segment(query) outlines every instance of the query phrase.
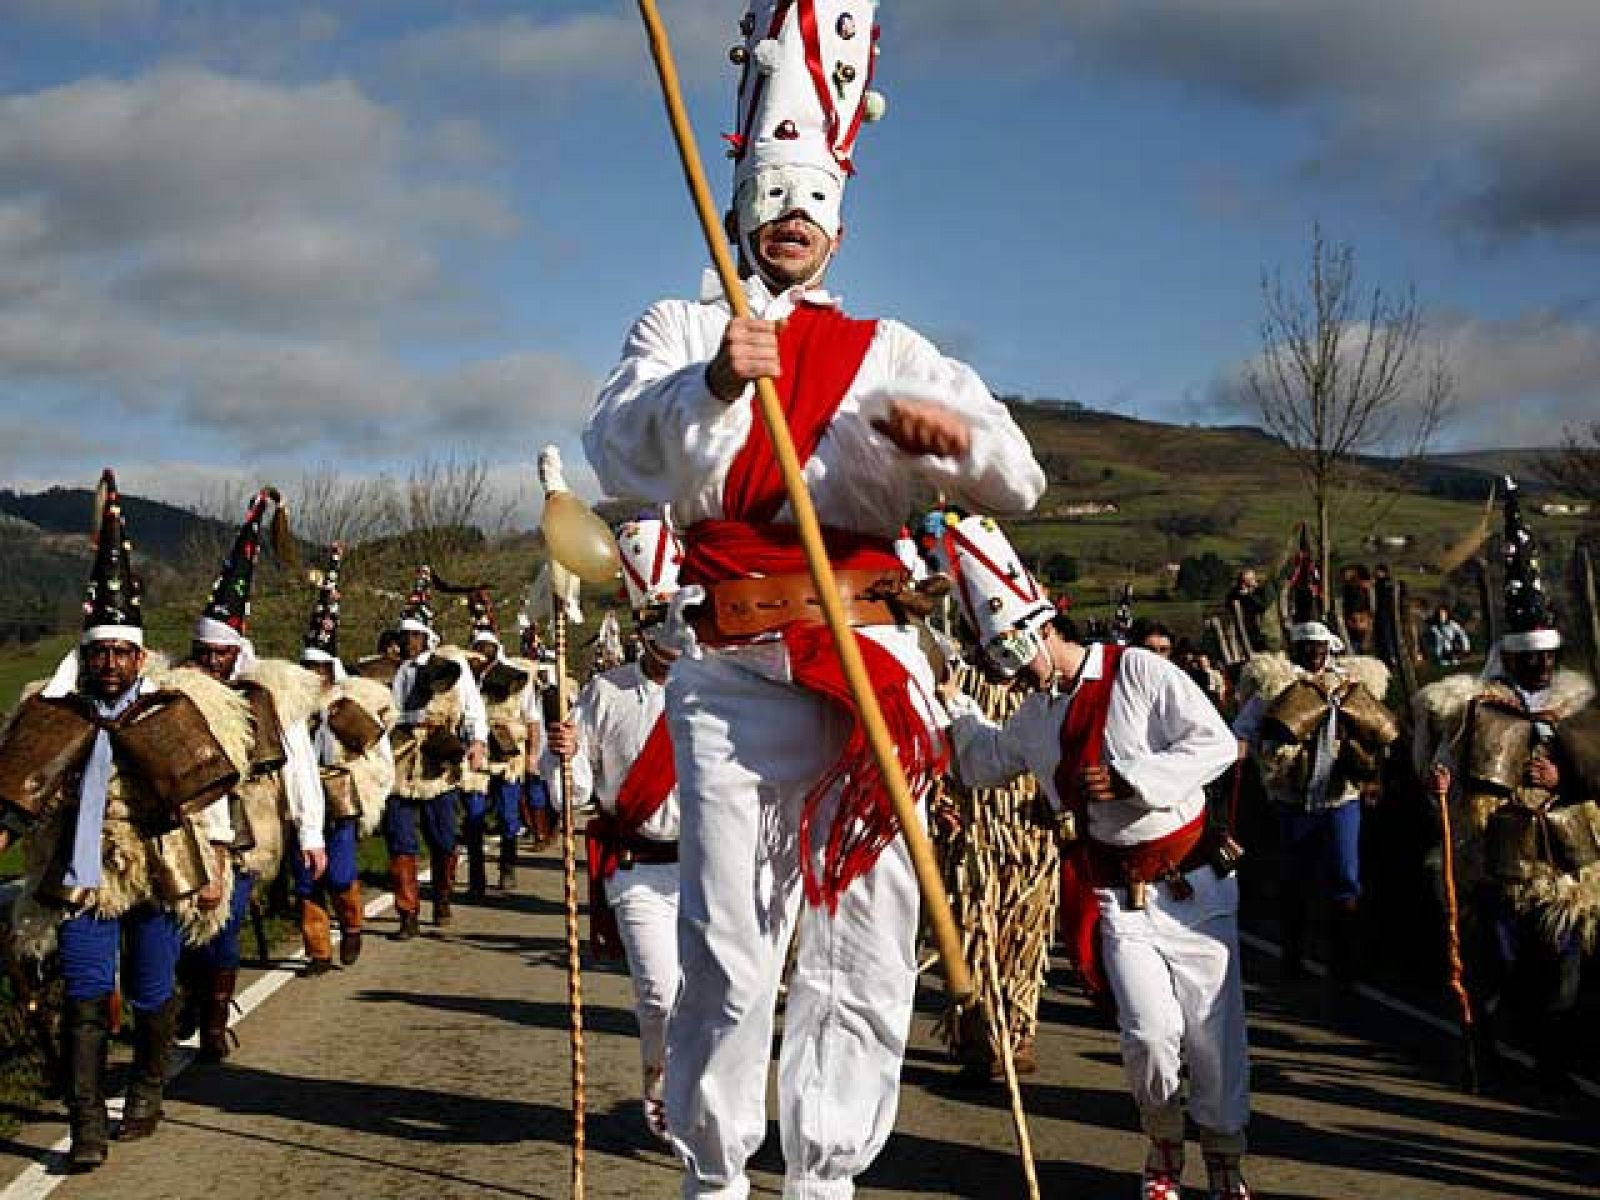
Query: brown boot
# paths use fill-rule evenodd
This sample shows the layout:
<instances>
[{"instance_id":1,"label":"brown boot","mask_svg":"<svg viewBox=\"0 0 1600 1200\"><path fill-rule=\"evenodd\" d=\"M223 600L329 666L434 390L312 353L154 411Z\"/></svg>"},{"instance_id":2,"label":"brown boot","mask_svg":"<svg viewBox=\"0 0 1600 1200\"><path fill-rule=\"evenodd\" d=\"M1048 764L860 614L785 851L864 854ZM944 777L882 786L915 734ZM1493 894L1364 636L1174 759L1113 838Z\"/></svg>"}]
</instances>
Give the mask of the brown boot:
<instances>
[{"instance_id":1,"label":"brown boot","mask_svg":"<svg viewBox=\"0 0 1600 1200\"><path fill-rule=\"evenodd\" d=\"M339 955L341 966L352 966L359 960L362 947L362 927L364 915L359 881L333 895L334 907L342 934Z\"/></svg>"},{"instance_id":2,"label":"brown boot","mask_svg":"<svg viewBox=\"0 0 1600 1200\"><path fill-rule=\"evenodd\" d=\"M498 888L502 891L512 891L516 884L517 839L503 833L500 842L498 864Z\"/></svg>"},{"instance_id":3,"label":"brown boot","mask_svg":"<svg viewBox=\"0 0 1600 1200\"><path fill-rule=\"evenodd\" d=\"M66 1000L61 1021L61 1050L71 1137L67 1169L78 1172L95 1169L107 1160L109 1131L104 1091L109 1026L108 1021L109 996L86 1001Z\"/></svg>"},{"instance_id":4,"label":"brown boot","mask_svg":"<svg viewBox=\"0 0 1600 1200\"><path fill-rule=\"evenodd\" d=\"M533 809L531 827L533 831L533 848L537 850L547 848L553 839L554 824L552 818L552 810L547 804Z\"/></svg>"},{"instance_id":5,"label":"brown boot","mask_svg":"<svg viewBox=\"0 0 1600 1200\"><path fill-rule=\"evenodd\" d=\"M300 925L306 954L309 961L305 974L310 977L326 973L332 969L331 921L327 908L316 898L306 897L301 900L300 915Z\"/></svg>"},{"instance_id":6,"label":"brown boot","mask_svg":"<svg viewBox=\"0 0 1600 1200\"><path fill-rule=\"evenodd\" d=\"M233 998L237 982L238 969L212 971L210 992L204 994L197 1061L215 1064L226 1059L231 1053L230 1038L235 1045L238 1040L229 1027Z\"/></svg>"},{"instance_id":7,"label":"brown boot","mask_svg":"<svg viewBox=\"0 0 1600 1200\"><path fill-rule=\"evenodd\" d=\"M397 855L392 857L390 867L395 904L400 927L390 936L395 940L408 940L419 935L420 894L416 855Z\"/></svg>"},{"instance_id":8,"label":"brown boot","mask_svg":"<svg viewBox=\"0 0 1600 1200\"><path fill-rule=\"evenodd\" d=\"M171 1056L179 1001L171 996L161 1007L149 1013L135 1012L134 1037L134 1055L119 1138L124 1142L152 1136L163 1114L162 1103L166 1076ZM235 972L219 972L232 977ZM231 1002L231 982L227 999Z\"/></svg>"},{"instance_id":9,"label":"brown boot","mask_svg":"<svg viewBox=\"0 0 1600 1200\"><path fill-rule=\"evenodd\" d=\"M433 922L438 928L448 927L453 921L452 896L456 881L457 855L454 850L447 853L432 855Z\"/></svg>"}]
</instances>

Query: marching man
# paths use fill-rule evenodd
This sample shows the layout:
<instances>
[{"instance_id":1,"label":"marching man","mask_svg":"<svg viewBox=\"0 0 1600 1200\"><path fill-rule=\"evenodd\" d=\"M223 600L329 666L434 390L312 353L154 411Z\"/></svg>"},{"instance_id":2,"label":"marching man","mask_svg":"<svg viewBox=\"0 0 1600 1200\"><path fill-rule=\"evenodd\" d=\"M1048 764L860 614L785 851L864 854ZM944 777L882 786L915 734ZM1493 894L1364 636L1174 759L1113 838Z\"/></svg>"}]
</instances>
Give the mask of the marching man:
<instances>
[{"instance_id":1,"label":"marching man","mask_svg":"<svg viewBox=\"0 0 1600 1200\"><path fill-rule=\"evenodd\" d=\"M946 534L958 595L989 671L1037 688L1002 728L988 722L975 703L947 684L940 690L954 718L949 730L959 776L972 786L995 786L1031 770L1056 810L1073 813L1076 827L1073 872L1080 895L1063 897L1063 909L1080 914L1072 931L1079 967L1093 992L1108 988L1119 1018L1125 1072L1150 1141L1141 1184L1141 1200L1179 1200L1186 1144L1181 1072L1189 1074L1189 1110L1200 1136L1212 1200L1249 1200L1241 1169L1248 1109L1248 1063L1237 929L1238 881L1222 862L1216 838L1207 827L1204 787L1234 763L1235 739L1214 707L1187 675L1160 655L1138 647L1080 643L991 519L968 516Z\"/></svg>"},{"instance_id":2,"label":"marching man","mask_svg":"<svg viewBox=\"0 0 1600 1200\"><path fill-rule=\"evenodd\" d=\"M468 860L468 900L483 901L487 890L485 835L489 815L493 813L501 831L496 886L503 891L515 887L516 845L521 832L521 800L526 779L537 760L538 692L534 686L535 664L506 655L496 628L491 595L487 588L473 588L468 599L472 623L471 658L475 680L484 703L487 722L487 761L482 772L469 772L463 788L464 814L462 833Z\"/></svg>"},{"instance_id":3,"label":"marching man","mask_svg":"<svg viewBox=\"0 0 1600 1200\"><path fill-rule=\"evenodd\" d=\"M643 1103L647 1125L658 1138L667 1138L664 1098L667 1020L678 986L679 811L672 749L665 716L665 679L677 653L660 642L668 601L676 591L682 548L667 521L642 518L622 525L617 537L625 581L643 648L641 658L593 677L580 694L569 720L551 728L541 770L559 804L560 757L572 761L574 802L581 806L592 793L599 811L586 828L590 897L591 943L598 958L625 954L635 991L643 1075Z\"/></svg>"},{"instance_id":4,"label":"marching man","mask_svg":"<svg viewBox=\"0 0 1600 1200\"><path fill-rule=\"evenodd\" d=\"M904 516L940 490L953 502L1000 512L1027 511L1044 491L1044 478L1021 431L969 367L949 359L902 323L848 319L822 282L843 234L840 203L860 122L882 105L868 90L877 38L873 0L762 0L743 17L733 207L727 221L753 317L735 319L717 293L656 303L636 323L590 417L583 442L602 487L615 496L669 505L686 541L682 583L694 585L696 650L675 662L667 683L667 712L681 801L679 946L683 981L667 1032L667 1125L686 1167L683 1195L741 1200L750 1191L745 1164L766 1136L766 1074L780 970L799 922L779 1066L779 1117L788 1197L846 1198L891 1134L917 971L918 887L815 596L771 444L753 403L754 380L772 377L787 414L855 635L914 795L926 795L942 759L932 676L896 598L910 585L892 544Z\"/></svg>"}]
</instances>

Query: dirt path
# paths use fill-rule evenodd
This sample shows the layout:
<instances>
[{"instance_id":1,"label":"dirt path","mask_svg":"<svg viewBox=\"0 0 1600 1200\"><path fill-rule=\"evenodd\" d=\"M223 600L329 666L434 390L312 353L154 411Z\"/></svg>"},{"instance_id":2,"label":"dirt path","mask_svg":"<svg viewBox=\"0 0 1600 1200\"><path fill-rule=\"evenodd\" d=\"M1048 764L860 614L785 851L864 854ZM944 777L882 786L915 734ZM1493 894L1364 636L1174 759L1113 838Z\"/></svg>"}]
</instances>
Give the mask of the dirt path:
<instances>
[{"instance_id":1,"label":"dirt path","mask_svg":"<svg viewBox=\"0 0 1600 1200\"><path fill-rule=\"evenodd\" d=\"M50 1194L63 1200L140 1197L246 1200L307 1196L559 1198L567 1196L568 1066L558 859L524 852L523 889L482 906L458 905L456 927L403 945L381 939L391 922L380 920L357 968L285 985L241 1025L242 1047L225 1066L188 1069L170 1088L167 1121L157 1139L114 1149L110 1164L91 1176L66 1179ZM1368 1005L1349 1021L1323 1023L1315 990L1284 997L1256 987L1251 997L1256 1103L1252 1181L1261 1196L1297 1200L1355 1197L1456 1200L1595 1196L1597 1106L1589 1100L1554 1102L1525 1087L1506 1099L1467 1098L1450 1087L1454 1051L1431 1030ZM1141 1144L1121 1081L1116 1040L1077 999L1052 989L1046 1002L1039 1046L1040 1071L1024 1087L1046 1197L1132 1196ZM890 1200L914 1197L1006 1197L1023 1195L1003 1091L964 1092L928 1034L938 988L930 985L916 1027L896 1136L865 1182L864 1195ZM589 1197L640 1200L677 1195L678 1171L646 1136L636 1105L638 1070L628 980L616 970L585 974L590 1053ZM20 1172L65 1131L62 1124L41 1124L2 1148L0 1178ZM775 1127L757 1163L757 1195L779 1194Z\"/></svg>"}]
</instances>

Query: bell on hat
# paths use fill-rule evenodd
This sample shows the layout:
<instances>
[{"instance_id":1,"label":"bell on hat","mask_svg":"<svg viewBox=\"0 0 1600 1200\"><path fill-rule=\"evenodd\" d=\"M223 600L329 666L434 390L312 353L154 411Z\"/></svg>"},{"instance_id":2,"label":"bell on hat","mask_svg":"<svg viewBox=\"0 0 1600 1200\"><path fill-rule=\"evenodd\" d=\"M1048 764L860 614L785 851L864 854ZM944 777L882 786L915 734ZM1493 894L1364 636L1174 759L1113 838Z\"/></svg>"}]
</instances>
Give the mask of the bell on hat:
<instances>
[{"instance_id":1,"label":"bell on hat","mask_svg":"<svg viewBox=\"0 0 1600 1200\"><path fill-rule=\"evenodd\" d=\"M344 550L342 542L336 542L331 546L328 564L318 582L318 590L303 640L301 658L303 662L334 663L339 662L338 633L340 610L339 580Z\"/></svg>"},{"instance_id":2,"label":"bell on hat","mask_svg":"<svg viewBox=\"0 0 1600 1200\"><path fill-rule=\"evenodd\" d=\"M250 613L250 599L256 566L261 554L264 527L269 507L275 511L268 529L281 558L286 552L287 534L286 516L281 496L276 488L268 486L261 489L252 497L230 551L224 559L204 610L195 623L192 633L195 640L211 644L240 645L246 637Z\"/></svg>"},{"instance_id":3,"label":"bell on hat","mask_svg":"<svg viewBox=\"0 0 1600 1200\"><path fill-rule=\"evenodd\" d=\"M433 577L432 568L425 564L418 568L411 590L402 608L396 629L402 632L420 632L435 638L434 622L435 616L432 605Z\"/></svg>"},{"instance_id":4,"label":"bell on hat","mask_svg":"<svg viewBox=\"0 0 1600 1200\"><path fill-rule=\"evenodd\" d=\"M853 150L862 123L882 116L883 98L870 90L877 49L876 0L755 0L739 26L743 39L729 54L740 70L736 132L726 136L734 163L734 207L741 236L797 208L836 240L842 227L841 210L844 181L854 171Z\"/></svg>"},{"instance_id":5,"label":"bell on hat","mask_svg":"<svg viewBox=\"0 0 1600 1200\"><path fill-rule=\"evenodd\" d=\"M684 554L682 544L668 519L651 515L643 515L617 528L616 535L624 582L630 607L638 618L658 613L678 590L679 573Z\"/></svg>"},{"instance_id":6,"label":"bell on hat","mask_svg":"<svg viewBox=\"0 0 1600 1200\"><path fill-rule=\"evenodd\" d=\"M1558 649L1563 642L1543 587L1534 539L1523 518L1520 507L1520 489L1513 477L1504 476L1504 539L1502 553L1504 572L1504 612L1506 632L1500 639L1499 646L1504 653L1517 653Z\"/></svg>"},{"instance_id":7,"label":"bell on hat","mask_svg":"<svg viewBox=\"0 0 1600 1200\"><path fill-rule=\"evenodd\" d=\"M956 583L955 589L965 616L981 645L1014 630L1037 630L1054 616L1055 608L996 523L988 517L967 516L945 530L945 555Z\"/></svg>"},{"instance_id":8,"label":"bell on hat","mask_svg":"<svg viewBox=\"0 0 1600 1200\"><path fill-rule=\"evenodd\" d=\"M129 539L120 496L112 469L105 468L96 495L95 556L83 606L84 616L81 643L115 640L142 646L144 642L140 582L133 572L131 560L132 547Z\"/></svg>"}]
</instances>

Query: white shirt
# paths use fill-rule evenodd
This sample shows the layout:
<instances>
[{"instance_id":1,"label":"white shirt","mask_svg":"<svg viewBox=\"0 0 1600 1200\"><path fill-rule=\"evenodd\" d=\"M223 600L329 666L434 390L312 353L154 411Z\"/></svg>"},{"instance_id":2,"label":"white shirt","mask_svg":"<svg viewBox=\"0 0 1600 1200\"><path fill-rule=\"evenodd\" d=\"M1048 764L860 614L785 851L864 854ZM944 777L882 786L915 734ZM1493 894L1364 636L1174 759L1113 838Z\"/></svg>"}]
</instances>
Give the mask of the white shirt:
<instances>
[{"instance_id":1,"label":"white shirt","mask_svg":"<svg viewBox=\"0 0 1600 1200\"><path fill-rule=\"evenodd\" d=\"M465 664L460 664L461 669L453 689L463 713L457 734L468 743L487 740L488 721L484 702L471 671ZM432 658L432 651L426 651L416 657L401 664L392 682L392 694L397 713L396 726L417 725L424 720L424 710L408 710L405 706L410 696L418 669Z\"/></svg>"},{"instance_id":2,"label":"white shirt","mask_svg":"<svg viewBox=\"0 0 1600 1200\"><path fill-rule=\"evenodd\" d=\"M1236 759L1236 741L1212 703L1184 672L1162 657L1137 647L1124 651L1106 717L1104 762L1132 787L1133 797L1088 804L1089 832L1100 843L1130 845L1158 839L1193 821L1205 809L1204 785L1221 775ZM1054 808L1063 806L1054 781L1061 754L1061 726L1077 688L1072 691L1031 694L1002 728L987 720L970 697L960 697L951 708L953 722L949 730L960 777L971 786L998 786L1027 770L1033 772ZM1079 680L1101 679L1106 664L1103 645L1089 645Z\"/></svg>"},{"instance_id":3,"label":"white shirt","mask_svg":"<svg viewBox=\"0 0 1600 1200\"><path fill-rule=\"evenodd\" d=\"M580 807L591 794L602 812L614 813L617 793L654 726L664 711L665 689L643 673L637 663L629 663L593 677L582 689L571 712L579 746L572 760L573 792ZM674 841L680 833L678 796L676 786L659 809L638 831L640 836L656 841ZM540 773L549 788L552 806L559 809L562 805L559 757L549 749L547 738L540 756Z\"/></svg>"},{"instance_id":4,"label":"white shirt","mask_svg":"<svg viewBox=\"0 0 1600 1200\"><path fill-rule=\"evenodd\" d=\"M932 344L899 322L881 319L860 368L803 472L821 524L893 539L905 517L924 497L940 491L950 503L996 514L1024 512L1034 505L1045 490L1044 476L1019 428L970 367L941 355ZM721 298L696 302L668 298L650 307L629 332L621 360L602 387L582 438L601 485L612 495L671 505L680 528L723 515L722 492L727 473L757 417L751 386L730 405L710 393L704 375L731 315ZM869 425L894 394L932 398L966 419L971 431L971 447L963 458L906 455ZM838 301L821 290L793 288L774 298L758 276L744 281L752 314L772 321L788 316L800 301L833 305ZM776 520L794 520L786 503Z\"/></svg>"},{"instance_id":5,"label":"white shirt","mask_svg":"<svg viewBox=\"0 0 1600 1200\"><path fill-rule=\"evenodd\" d=\"M283 728L282 744L286 759L281 771L287 811L298 832L300 846L304 850L324 849L325 798L322 787L317 753L312 744L309 729L304 723ZM241 678L237 668L232 678Z\"/></svg>"}]
</instances>

